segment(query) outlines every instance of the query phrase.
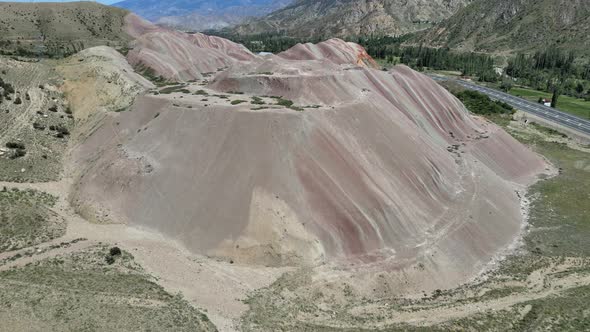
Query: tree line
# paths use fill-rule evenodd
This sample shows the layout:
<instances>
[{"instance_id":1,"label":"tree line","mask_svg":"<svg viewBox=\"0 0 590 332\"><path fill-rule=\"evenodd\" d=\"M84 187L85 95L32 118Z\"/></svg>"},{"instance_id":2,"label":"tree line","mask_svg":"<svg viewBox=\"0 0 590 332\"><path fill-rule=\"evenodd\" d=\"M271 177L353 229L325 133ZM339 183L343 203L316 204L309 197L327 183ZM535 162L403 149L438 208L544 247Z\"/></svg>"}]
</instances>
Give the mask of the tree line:
<instances>
[{"instance_id":1,"label":"tree line","mask_svg":"<svg viewBox=\"0 0 590 332\"><path fill-rule=\"evenodd\" d=\"M554 93L558 95L564 94L579 98L583 98L590 99L590 62L580 59L572 52L564 51L554 48L549 48L546 50L538 51L532 54L519 54L509 60L506 70L506 74L511 77L517 78L520 84L529 86L535 89Z\"/></svg>"},{"instance_id":2,"label":"tree line","mask_svg":"<svg viewBox=\"0 0 590 332\"><path fill-rule=\"evenodd\" d=\"M382 60L390 64L405 64L417 70L430 69L459 71L463 75L474 77L479 81L492 82L500 82L502 87L509 90L514 79L517 84L531 87L535 89L552 93L556 96L564 94L580 98L590 99L590 62L582 60L572 52L563 51L553 47L530 54L518 54L510 59L504 75L500 74L496 71L494 57L487 54L468 52L459 52L446 48L434 48L421 45L411 46L404 44L412 38L412 34L398 36L367 36L347 38L347 41L355 42L363 46L373 58ZM311 42L316 43L323 40L317 39L303 39L291 37L283 33L268 33L253 35L237 35L222 31L209 31L208 33L229 39L242 44L254 52L265 52L278 53L286 50L299 43Z\"/></svg>"}]
</instances>

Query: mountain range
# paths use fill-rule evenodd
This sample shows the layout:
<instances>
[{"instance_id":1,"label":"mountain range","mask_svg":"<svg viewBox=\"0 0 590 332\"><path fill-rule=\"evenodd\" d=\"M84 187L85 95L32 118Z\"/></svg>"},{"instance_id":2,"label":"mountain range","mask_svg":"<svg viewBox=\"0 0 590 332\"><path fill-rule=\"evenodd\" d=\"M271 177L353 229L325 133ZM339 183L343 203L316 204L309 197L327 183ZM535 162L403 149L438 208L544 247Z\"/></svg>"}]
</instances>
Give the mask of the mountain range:
<instances>
[{"instance_id":1,"label":"mountain range","mask_svg":"<svg viewBox=\"0 0 590 332\"><path fill-rule=\"evenodd\" d=\"M198 31L210 29L217 29L238 24L242 22L247 18L265 15L285 6L291 2L291 0L234 0L224 1L202 0L191 1L187 0L174 0L165 2L157 0L149 0L145 1L137 0L124 0L113 5L115 6L129 10L151 21L161 25L184 30L193 30Z\"/></svg>"},{"instance_id":2,"label":"mountain range","mask_svg":"<svg viewBox=\"0 0 590 332\"><path fill-rule=\"evenodd\" d=\"M343 37L374 34L390 34L397 35L424 29L429 27L449 17L472 1L469 0L339 0L298 0L286 7L260 18L253 19L235 28L234 32L240 34L254 34L270 32L281 32L290 36L303 38L314 37Z\"/></svg>"},{"instance_id":3,"label":"mountain range","mask_svg":"<svg viewBox=\"0 0 590 332\"><path fill-rule=\"evenodd\" d=\"M479 0L460 10L454 15L433 28L421 34L416 41L438 47L449 47L453 49L468 51L479 51L493 53L536 50L554 46L561 49L574 50L587 54L590 49L590 0Z\"/></svg>"}]
</instances>

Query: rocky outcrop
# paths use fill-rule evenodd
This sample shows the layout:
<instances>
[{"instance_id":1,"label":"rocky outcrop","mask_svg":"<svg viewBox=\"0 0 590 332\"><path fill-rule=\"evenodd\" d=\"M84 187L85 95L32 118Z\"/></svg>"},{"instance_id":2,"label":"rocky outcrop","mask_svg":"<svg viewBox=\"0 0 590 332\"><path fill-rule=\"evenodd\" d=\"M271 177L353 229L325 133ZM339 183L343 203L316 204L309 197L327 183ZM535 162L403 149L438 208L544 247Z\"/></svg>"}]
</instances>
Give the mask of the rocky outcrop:
<instances>
[{"instance_id":1,"label":"rocky outcrop","mask_svg":"<svg viewBox=\"0 0 590 332\"><path fill-rule=\"evenodd\" d=\"M69 58L62 64L57 67L63 78L61 89L65 94L70 103L76 119L83 120L95 113L103 111L110 112L127 110L133 103L136 97L154 86L151 82L136 73L126 60L124 56L112 48L104 46L99 46L84 50Z\"/></svg>"}]
</instances>

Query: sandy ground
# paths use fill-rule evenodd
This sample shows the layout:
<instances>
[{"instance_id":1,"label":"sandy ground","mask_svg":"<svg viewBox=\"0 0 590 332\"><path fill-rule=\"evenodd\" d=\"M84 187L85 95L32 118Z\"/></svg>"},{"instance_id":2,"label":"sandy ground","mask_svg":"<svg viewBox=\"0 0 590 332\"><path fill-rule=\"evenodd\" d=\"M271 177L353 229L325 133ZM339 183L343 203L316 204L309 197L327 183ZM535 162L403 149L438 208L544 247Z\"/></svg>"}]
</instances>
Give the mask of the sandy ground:
<instances>
[{"instance_id":1,"label":"sandy ground","mask_svg":"<svg viewBox=\"0 0 590 332\"><path fill-rule=\"evenodd\" d=\"M524 292L489 300L484 300L465 304L455 303L456 299L446 302L441 301L433 305L413 305L405 307L401 310L393 310L387 306L380 308L366 308L368 312L377 312L381 310L388 310L392 318L383 321L377 326L382 327L397 323L405 323L422 326L430 326L456 319L462 318L489 311L505 310L524 302L544 298L566 292L570 289L581 286L590 284L590 275L584 275L574 274L558 278L552 276L565 271L580 264L580 260L568 259L562 264L555 264L549 267L534 271L525 281L519 282L511 281L509 286L514 287L522 286L529 288ZM353 312L357 315L362 315L363 309ZM499 288L504 285L494 285Z\"/></svg>"},{"instance_id":2,"label":"sandy ground","mask_svg":"<svg viewBox=\"0 0 590 332\"><path fill-rule=\"evenodd\" d=\"M35 247L42 253L28 257L21 258L1 266L0 270L4 270L17 266L22 266L33 261L80 250L102 242L119 246L133 254L137 262L169 292L173 294L180 292L193 305L204 310L207 315L220 331L236 331L239 318L248 308L243 302L249 291L268 286L289 268L273 268L239 265L193 254L177 242L145 229L140 229L121 224L93 224L80 217L71 207L67 199L70 180L66 179L58 182L38 183L20 183L0 182L0 187L4 186L44 191L60 198L53 210L68 221L67 235ZM43 250L53 245L81 238L86 239L76 243L47 251ZM24 249L0 254L0 260L31 249Z\"/></svg>"}]
</instances>

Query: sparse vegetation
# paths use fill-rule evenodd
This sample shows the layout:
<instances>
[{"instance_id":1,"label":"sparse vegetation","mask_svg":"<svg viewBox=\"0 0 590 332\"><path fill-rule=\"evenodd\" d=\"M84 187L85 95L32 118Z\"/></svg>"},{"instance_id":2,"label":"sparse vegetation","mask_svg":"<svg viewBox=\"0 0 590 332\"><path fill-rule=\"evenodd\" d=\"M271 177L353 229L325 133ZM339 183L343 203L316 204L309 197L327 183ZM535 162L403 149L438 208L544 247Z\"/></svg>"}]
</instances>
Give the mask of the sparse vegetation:
<instances>
[{"instance_id":1,"label":"sparse vegetation","mask_svg":"<svg viewBox=\"0 0 590 332\"><path fill-rule=\"evenodd\" d=\"M95 4L62 4L52 7L50 11L45 10L45 5L33 4L2 5L3 20L0 24L0 54L35 58L43 57L52 58L63 58L89 47L101 45L112 46L116 48L125 46L129 40L128 36L123 30L123 18L127 12L113 7L109 8Z\"/></svg>"},{"instance_id":2,"label":"sparse vegetation","mask_svg":"<svg viewBox=\"0 0 590 332\"><path fill-rule=\"evenodd\" d=\"M246 103L248 101L244 100L233 100L232 102L231 100L231 105L237 105L242 103Z\"/></svg>"},{"instance_id":3,"label":"sparse vegetation","mask_svg":"<svg viewBox=\"0 0 590 332\"><path fill-rule=\"evenodd\" d=\"M56 203L57 198L51 195L41 192L30 190L8 189L4 188L0 193L0 252L9 251L36 245L61 236L65 233L65 222L49 209Z\"/></svg>"},{"instance_id":4,"label":"sparse vegetation","mask_svg":"<svg viewBox=\"0 0 590 332\"><path fill-rule=\"evenodd\" d=\"M164 78L156 74L156 72L151 68L141 64L137 66L134 67L135 71L153 83L157 86L164 86L168 84L168 81Z\"/></svg>"},{"instance_id":5,"label":"sparse vegetation","mask_svg":"<svg viewBox=\"0 0 590 332\"><path fill-rule=\"evenodd\" d=\"M0 112L0 132L8 134L3 140L3 145L8 142L12 144L11 151L0 153L0 181L24 182L57 180L61 170L61 159L66 146L66 141L73 124L72 118L68 115L61 113L60 110L65 109L64 96L60 93L50 89L37 89L38 83L29 81L22 72L34 71L39 79L49 84L57 78L55 71L51 70L47 64L22 62L19 71L11 71L9 76L2 79L3 84L6 88L9 81L20 88L23 105L27 94L31 91L29 98L32 102L25 108L17 109L16 105L6 105L7 109ZM18 94L10 94L13 100L17 100ZM4 95L6 91L1 87L0 94ZM51 134L47 133L46 128L54 130Z\"/></svg>"},{"instance_id":6,"label":"sparse vegetation","mask_svg":"<svg viewBox=\"0 0 590 332\"><path fill-rule=\"evenodd\" d=\"M26 319L28 326L39 326L44 329L61 330L85 330L120 331L143 330L166 331L217 331L205 315L194 308L180 296L175 296L168 293L160 286L135 263L132 255L124 251L112 256L107 246L97 246L69 254L40 260L26 266L0 272L0 312L8 313L3 320L3 327L8 328L19 326L21 321ZM118 257L110 264L103 258L107 257Z\"/></svg>"}]
</instances>

